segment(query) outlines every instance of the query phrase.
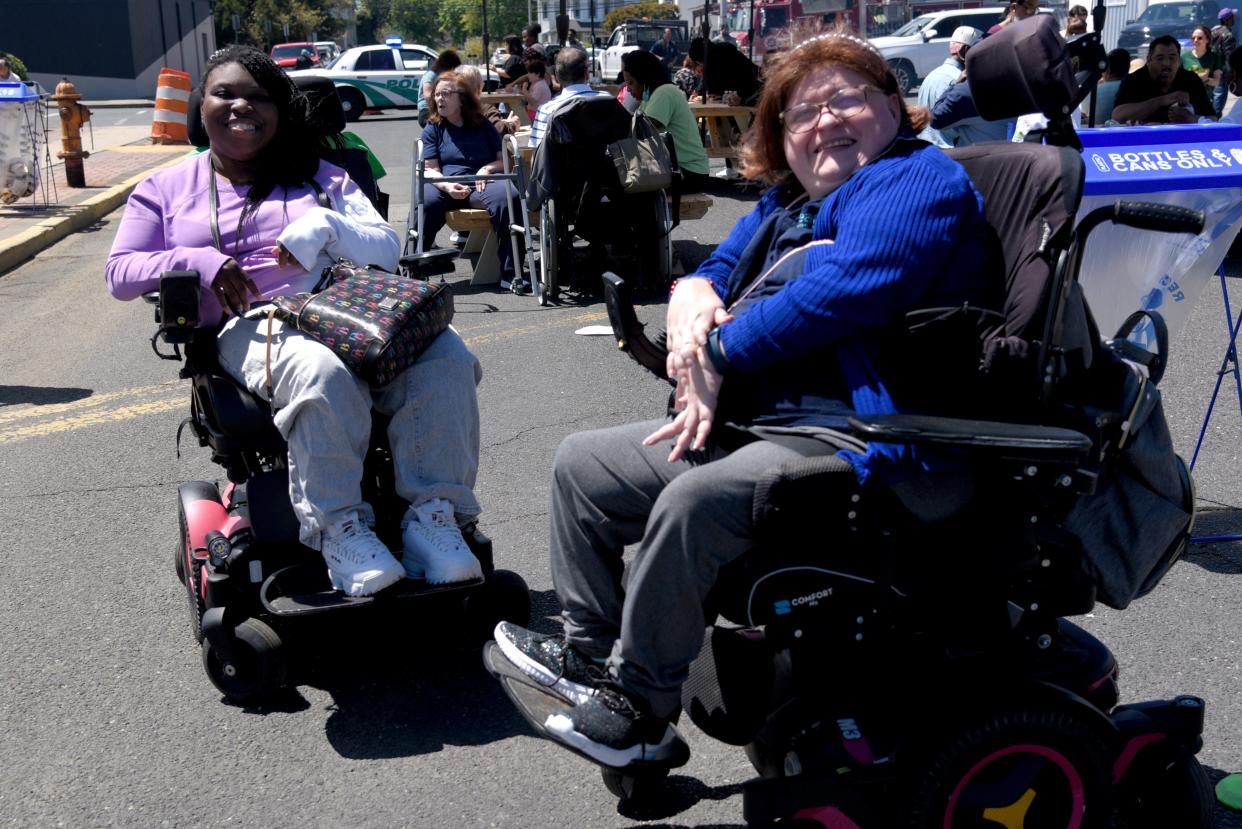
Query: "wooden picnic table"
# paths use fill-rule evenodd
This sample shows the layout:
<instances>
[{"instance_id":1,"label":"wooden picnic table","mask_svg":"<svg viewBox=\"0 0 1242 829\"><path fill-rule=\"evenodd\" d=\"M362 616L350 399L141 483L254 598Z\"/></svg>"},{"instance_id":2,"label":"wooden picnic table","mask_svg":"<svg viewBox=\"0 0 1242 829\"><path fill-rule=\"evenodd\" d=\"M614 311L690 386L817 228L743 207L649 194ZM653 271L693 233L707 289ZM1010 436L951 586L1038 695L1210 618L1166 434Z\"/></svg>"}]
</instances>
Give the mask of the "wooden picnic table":
<instances>
[{"instance_id":1,"label":"wooden picnic table","mask_svg":"<svg viewBox=\"0 0 1242 829\"><path fill-rule=\"evenodd\" d=\"M517 114L520 122L524 126L530 127L530 121L523 98L519 93L493 92L491 93L483 93L479 98L484 105L490 104L497 105L504 103L510 111Z\"/></svg>"},{"instance_id":2,"label":"wooden picnic table","mask_svg":"<svg viewBox=\"0 0 1242 829\"><path fill-rule=\"evenodd\" d=\"M737 152L734 135L745 131L754 115L755 108L750 106L733 106L711 101L705 103L689 103L692 114L705 125L705 129L700 128L708 158L723 158L730 160L737 158Z\"/></svg>"}]
</instances>

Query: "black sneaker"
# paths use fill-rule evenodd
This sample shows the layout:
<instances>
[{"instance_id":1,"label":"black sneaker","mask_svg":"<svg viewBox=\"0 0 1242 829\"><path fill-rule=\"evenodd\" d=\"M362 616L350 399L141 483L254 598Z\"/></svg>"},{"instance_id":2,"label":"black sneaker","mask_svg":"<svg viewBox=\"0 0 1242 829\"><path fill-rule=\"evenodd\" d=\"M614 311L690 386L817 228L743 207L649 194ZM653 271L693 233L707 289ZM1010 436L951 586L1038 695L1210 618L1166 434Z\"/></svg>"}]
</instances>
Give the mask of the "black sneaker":
<instances>
[{"instance_id":1,"label":"black sneaker","mask_svg":"<svg viewBox=\"0 0 1242 829\"><path fill-rule=\"evenodd\" d=\"M683 766L689 760L689 747L669 720L646 713L626 695L612 686L598 688L595 695L564 713L550 715L544 724L551 736L603 765L622 770L636 763L671 768Z\"/></svg>"},{"instance_id":2,"label":"black sneaker","mask_svg":"<svg viewBox=\"0 0 1242 829\"><path fill-rule=\"evenodd\" d=\"M584 656L566 642L564 635L541 635L509 622L499 622L494 631L494 638L506 658L526 675L570 703L577 704L592 698L598 686L609 679L606 667Z\"/></svg>"}]
</instances>

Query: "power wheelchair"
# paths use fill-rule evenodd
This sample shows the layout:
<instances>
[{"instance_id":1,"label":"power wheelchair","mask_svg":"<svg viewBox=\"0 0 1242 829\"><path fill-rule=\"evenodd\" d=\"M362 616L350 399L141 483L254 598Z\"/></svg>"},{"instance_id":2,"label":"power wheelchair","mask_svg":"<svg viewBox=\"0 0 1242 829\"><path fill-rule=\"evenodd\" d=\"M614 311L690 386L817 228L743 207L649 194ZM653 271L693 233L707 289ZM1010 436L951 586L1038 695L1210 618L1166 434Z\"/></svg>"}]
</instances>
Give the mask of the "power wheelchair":
<instances>
[{"instance_id":1,"label":"power wheelchair","mask_svg":"<svg viewBox=\"0 0 1242 829\"><path fill-rule=\"evenodd\" d=\"M953 151L985 199L997 267L1005 276L1004 310L926 309L913 313L894 335L893 358L917 361L910 375L931 381L909 392L932 416L852 417L850 427L859 439L939 447L969 461L973 480L955 499L940 494L938 515L894 490L857 484L814 429L751 430L751 435L797 447L805 458L770 471L756 488L757 549L723 569L704 610L710 626L683 690L682 709L709 736L744 749L759 776L742 785L747 823L866 829L870 827L1209 827L1215 801L1196 754L1200 748L1205 702L1194 696L1120 705L1117 663L1105 645L1064 617L1089 612L1099 598L1119 607L1152 588L1186 548L1193 505L1192 483L1180 458L1165 456L1184 518L1124 596L1107 589L1097 567L1104 556L1068 528L1067 515L1102 489L1119 463L1140 394L1117 401L1108 393L1141 362L1142 386L1159 381L1168 342L1155 355L1098 335L1076 278L1090 230L1106 220L1155 231L1199 233L1203 215L1158 205L1122 203L1095 211L1074 226L1084 178L1081 155L1063 146L994 144ZM638 323L625 281L611 274L604 283L610 318L620 347L664 379L664 346ZM652 797L669 768L637 764L602 770L605 786L624 801ZM516 705L538 730L551 704L489 650L484 658ZM1023 113L1042 102L1016 99ZM826 543L808 545L808 526ZM1072 128L1053 119L1059 135L1072 135Z\"/></svg>"},{"instance_id":2,"label":"power wheelchair","mask_svg":"<svg viewBox=\"0 0 1242 829\"><path fill-rule=\"evenodd\" d=\"M537 271L532 271L532 283L541 306L555 303L564 288L589 293L606 267L606 248L611 248L610 264L620 256L634 261L630 272L649 283L644 287L667 288L673 266L671 230L676 226L677 202L672 189L628 195L621 188L613 161L608 154L608 144L630 136L633 117L611 96L585 96L571 100L556 110L532 159L526 198L528 208L539 213ZM674 182L680 175L671 138L664 138L672 159ZM575 254L575 239L587 242L587 257Z\"/></svg>"},{"instance_id":3,"label":"power wheelchair","mask_svg":"<svg viewBox=\"0 0 1242 829\"><path fill-rule=\"evenodd\" d=\"M178 444L185 428L224 470L228 482L192 481L178 486L178 539L174 552L174 570L188 601L191 626L209 680L233 703L250 704L271 698L288 682L290 662L284 642L298 629L331 619L382 625L424 614L457 618L464 643L484 642L496 622L503 619L526 622L531 604L526 583L515 573L494 567L491 541L474 523L462 529L464 539L482 565L482 579L440 586L406 578L370 597L347 597L331 588L321 555L299 543L298 525L289 498L287 445L273 424L270 406L222 371L217 362L216 328L198 328L199 274L171 271L162 275L160 290L143 296L156 307L157 330L150 342L160 358L183 361L179 376L190 381L190 412L177 431ZM387 417L373 410L371 438L364 466L363 497L374 509L377 534L391 550L402 550L400 521L408 505L395 493ZM345 125L340 103L330 83L319 89L317 125ZM359 161L368 194L379 209L378 190L362 153L325 142L325 158ZM162 352L160 342L173 347Z\"/></svg>"}]
</instances>

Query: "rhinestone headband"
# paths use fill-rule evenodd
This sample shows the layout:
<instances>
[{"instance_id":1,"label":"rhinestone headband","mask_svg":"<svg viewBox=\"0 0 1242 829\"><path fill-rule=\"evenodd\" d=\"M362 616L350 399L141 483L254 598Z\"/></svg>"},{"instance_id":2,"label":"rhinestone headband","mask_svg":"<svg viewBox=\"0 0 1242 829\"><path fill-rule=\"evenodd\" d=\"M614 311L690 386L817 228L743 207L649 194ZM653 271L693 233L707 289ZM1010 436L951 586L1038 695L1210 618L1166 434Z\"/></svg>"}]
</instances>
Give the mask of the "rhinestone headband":
<instances>
[{"instance_id":1,"label":"rhinestone headband","mask_svg":"<svg viewBox=\"0 0 1242 829\"><path fill-rule=\"evenodd\" d=\"M843 32L829 32L809 38L795 46L792 51L796 51L810 44L831 39L840 39L850 41L863 47L878 56L882 57L880 51L871 43L867 40L854 35Z\"/></svg>"}]
</instances>

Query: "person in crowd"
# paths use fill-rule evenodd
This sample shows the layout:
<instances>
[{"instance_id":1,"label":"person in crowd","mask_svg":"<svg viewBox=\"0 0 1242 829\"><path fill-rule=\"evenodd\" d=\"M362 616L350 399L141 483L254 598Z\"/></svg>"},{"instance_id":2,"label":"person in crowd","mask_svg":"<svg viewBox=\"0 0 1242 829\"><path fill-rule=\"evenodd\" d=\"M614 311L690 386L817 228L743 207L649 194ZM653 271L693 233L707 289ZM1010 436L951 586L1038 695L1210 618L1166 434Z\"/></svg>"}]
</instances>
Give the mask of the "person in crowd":
<instances>
[{"instance_id":1,"label":"person in crowd","mask_svg":"<svg viewBox=\"0 0 1242 829\"><path fill-rule=\"evenodd\" d=\"M1112 119L1116 96L1122 80L1129 74L1130 54L1126 49L1117 48L1110 51L1107 56L1107 67L1096 89L1096 99L1095 124L1100 125ZM1091 98L1087 97L1079 107L1083 116L1088 116L1090 112Z\"/></svg>"},{"instance_id":2,"label":"person in crowd","mask_svg":"<svg viewBox=\"0 0 1242 829\"><path fill-rule=\"evenodd\" d=\"M681 65L673 75L672 81L681 91L688 100L694 100L696 96L701 97L701 70L700 66L687 55L682 61Z\"/></svg>"},{"instance_id":3,"label":"person in crowd","mask_svg":"<svg viewBox=\"0 0 1242 829\"><path fill-rule=\"evenodd\" d=\"M1088 30L1087 20L1088 16L1088 10L1083 5L1072 5L1067 12L1066 25L1065 29L1061 31L1062 38L1067 40L1086 33Z\"/></svg>"},{"instance_id":4,"label":"person in crowd","mask_svg":"<svg viewBox=\"0 0 1242 829\"><path fill-rule=\"evenodd\" d=\"M430 116L431 110L431 102L436 78L442 73L454 70L462 64L461 60L458 54L453 49L444 50L421 77L419 83L420 94L418 104L418 119L420 127L425 127Z\"/></svg>"},{"instance_id":5,"label":"person in crowd","mask_svg":"<svg viewBox=\"0 0 1242 829\"><path fill-rule=\"evenodd\" d=\"M1112 119L1124 123L1195 123L1199 117L1215 118L1215 113L1202 81L1193 73L1181 67L1179 42L1172 35L1163 35L1152 40L1145 66L1126 76L1118 87Z\"/></svg>"},{"instance_id":6,"label":"person in crowd","mask_svg":"<svg viewBox=\"0 0 1242 829\"><path fill-rule=\"evenodd\" d=\"M480 102L472 86L455 70L437 77L428 125L423 132L425 171L423 232L427 240L433 240L444 224L446 212L451 209L471 207L487 209L492 229L500 243L497 248L503 290L511 289L515 280L515 264L509 239L508 183L503 181L437 182L437 178L447 176L492 175L503 171L501 137L483 115Z\"/></svg>"},{"instance_id":7,"label":"person in crowd","mask_svg":"<svg viewBox=\"0 0 1242 829\"><path fill-rule=\"evenodd\" d=\"M663 31L661 39L653 43L649 51L659 59L667 72L671 73L677 65L681 56L681 50L674 38L675 32L673 28L667 26Z\"/></svg>"},{"instance_id":8,"label":"person in crowd","mask_svg":"<svg viewBox=\"0 0 1242 829\"><path fill-rule=\"evenodd\" d=\"M1219 85L1225 66L1222 56L1211 48L1211 38L1210 31L1205 25L1198 25L1191 31L1191 47L1181 52L1181 67L1198 76L1211 96L1215 93L1215 88Z\"/></svg>"},{"instance_id":9,"label":"person in crowd","mask_svg":"<svg viewBox=\"0 0 1242 829\"><path fill-rule=\"evenodd\" d=\"M1242 94L1242 88L1240 88L1239 79L1242 75L1242 50L1235 49L1230 55L1228 68L1229 72L1228 91L1237 96ZM1222 123L1242 124L1242 108L1236 105L1224 116L1220 119Z\"/></svg>"},{"instance_id":10,"label":"person in crowd","mask_svg":"<svg viewBox=\"0 0 1242 829\"><path fill-rule=\"evenodd\" d=\"M989 28L985 36L994 34L1013 23L1027 18L1037 13L1040 5L1040 0L1012 0L1009 4L1004 18L996 24Z\"/></svg>"},{"instance_id":11,"label":"person in crowd","mask_svg":"<svg viewBox=\"0 0 1242 829\"><path fill-rule=\"evenodd\" d=\"M1236 39L1233 27L1237 9L1223 8L1218 13L1218 24L1211 31L1212 50L1219 55L1222 66L1227 69L1232 65L1230 58L1236 47ZM1231 69L1223 74L1221 81L1212 91L1212 101L1215 114L1219 117L1223 112L1228 99Z\"/></svg>"},{"instance_id":12,"label":"person in crowd","mask_svg":"<svg viewBox=\"0 0 1242 829\"><path fill-rule=\"evenodd\" d=\"M5 57L0 57L0 82L9 82L18 80L12 72L9 61Z\"/></svg>"},{"instance_id":13,"label":"person in crowd","mask_svg":"<svg viewBox=\"0 0 1242 829\"><path fill-rule=\"evenodd\" d=\"M324 267L342 258L395 270L400 251L398 236L343 170L319 159L319 135L305 120L302 97L270 57L251 47L234 45L213 54L201 84L201 120L211 141L209 150L143 179L130 196L105 269L107 287L117 299L129 300L159 288L161 272L172 270L196 271L201 279L200 313L204 325L222 324L217 339L220 368L272 405L275 425L288 444L290 496L303 544L322 553L333 586L351 595L370 595L408 574L439 583L479 577L480 568L457 528L481 512L473 491L478 462L479 424L475 385L482 376L479 364L452 327L439 336L417 362L389 385L373 391L324 345L251 307L275 296L311 290ZM372 407L388 415L397 493L411 504L404 523L404 557L400 563L370 529L372 509L362 498L363 460L370 440ZM320 206L319 191L330 206Z\"/></svg>"},{"instance_id":14,"label":"person in crowd","mask_svg":"<svg viewBox=\"0 0 1242 829\"><path fill-rule=\"evenodd\" d=\"M522 40L516 35L510 34L505 36L507 55L504 61L497 71L504 85L510 84L525 73L525 61L522 56L523 51Z\"/></svg>"},{"instance_id":15,"label":"person in crowd","mask_svg":"<svg viewBox=\"0 0 1242 829\"><path fill-rule=\"evenodd\" d=\"M501 652L519 668L573 705L544 722L549 735L606 765L621 766L636 759L675 764L687 751L674 725L681 685L704 637L703 602L723 565L747 552L753 545L752 503L761 473L802 456L767 440L730 439L746 433L723 424L841 425L850 410L868 413L902 410L902 380L875 373L883 329L914 307L997 301L993 270L986 267L986 230L981 199L961 165L917 138L894 77L880 51L856 35L839 30L803 41L766 66L767 78L742 158L747 176L773 185L698 270L675 285L667 312L669 374L678 381L676 417L575 434L559 447L553 469L550 552L553 582L563 609L564 634L544 636L504 622L494 631ZM865 450L842 449L840 480L847 489L857 480L896 484L920 468L911 447L873 443ZM638 544L622 589L623 549Z\"/></svg>"},{"instance_id":16,"label":"person in crowd","mask_svg":"<svg viewBox=\"0 0 1242 829\"><path fill-rule=\"evenodd\" d=\"M520 118L515 114L511 113L507 116L503 115L494 104L481 105L482 114L501 136L515 133L520 127ZM483 94L483 77L481 72L476 66L468 65L462 65L457 68L456 72L474 91L476 98Z\"/></svg>"},{"instance_id":17,"label":"person in crowd","mask_svg":"<svg viewBox=\"0 0 1242 829\"><path fill-rule=\"evenodd\" d=\"M753 105L757 99L762 86L758 67L733 45L714 41L706 44L700 36L692 40L687 53L694 63L703 66L703 91L709 98L722 99L727 92L736 93L742 104Z\"/></svg>"},{"instance_id":18,"label":"person in crowd","mask_svg":"<svg viewBox=\"0 0 1242 829\"><path fill-rule=\"evenodd\" d=\"M555 62L555 73L562 87L561 92L538 108L533 118L529 142L531 148L537 147L546 131L551 118L559 106L571 98L587 95L594 96L609 96L607 92L593 89L588 82L589 75L588 56L584 50L573 47L567 47L558 51Z\"/></svg>"},{"instance_id":19,"label":"person in crowd","mask_svg":"<svg viewBox=\"0 0 1242 829\"><path fill-rule=\"evenodd\" d=\"M965 67L966 53L981 39L981 33L972 27L964 26L956 28L950 38L948 50L950 54L943 63L928 73L919 88L918 105L930 111L948 88L960 78ZM936 129L930 125L920 133L919 137L937 146L944 148L953 147L952 142L946 138Z\"/></svg>"},{"instance_id":20,"label":"person in crowd","mask_svg":"<svg viewBox=\"0 0 1242 829\"><path fill-rule=\"evenodd\" d=\"M685 96L670 82L662 61L654 53L637 50L622 54L622 73L628 98L634 98L641 102L640 110L660 128L668 132L672 137L682 177L680 193L700 192L709 181L709 161L701 140L696 120L692 114Z\"/></svg>"},{"instance_id":21,"label":"person in crowd","mask_svg":"<svg viewBox=\"0 0 1242 829\"><path fill-rule=\"evenodd\" d=\"M963 147L990 141L1005 141L1015 123L1014 119L995 121L984 120L979 114L964 70L959 77L941 95L931 109L931 126L940 132L942 139L954 147Z\"/></svg>"},{"instance_id":22,"label":"person in crowd","mask_svg":"<svg viewBox=\"0 0 1242 829\"><path fill-rule=\"evenodd\" d=\"M539 37L542 31L540 23L531 23L522 29L522 42L525 49L532 49L538 52L542 58L545 52L545 48L543 44L539 42Z\"/></svg>"},{"instance_id":23,"label":"person in crowd","mask_svg":"<svg viewBox=\"0 0 1242 829\"><path fill-rule=\"evenodd\" d=\"M539 107L548 102L553 96L549 82L546 64L541 57L533 57L526 62L527 75L524 82L517 87L522 95L528 115L532 122Z\"/></svg>"}]
</instances>

